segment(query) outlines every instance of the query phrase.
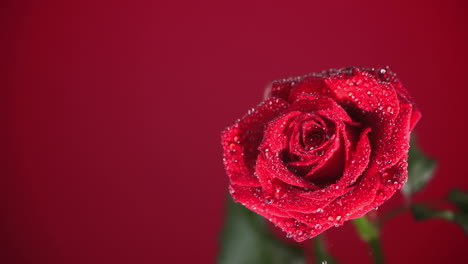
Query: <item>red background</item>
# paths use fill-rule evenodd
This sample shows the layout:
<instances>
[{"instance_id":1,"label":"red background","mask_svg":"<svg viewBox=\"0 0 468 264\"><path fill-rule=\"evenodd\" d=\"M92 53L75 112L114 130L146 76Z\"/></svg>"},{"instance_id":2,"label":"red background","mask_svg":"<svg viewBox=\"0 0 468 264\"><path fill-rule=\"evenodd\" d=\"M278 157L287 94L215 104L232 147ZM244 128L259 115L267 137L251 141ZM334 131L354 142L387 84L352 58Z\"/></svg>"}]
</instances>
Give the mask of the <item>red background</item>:
<instances>
[{"instance_id":1,"label":"red background","mask_svg":"<svg viewBox=\"0 0 468 264\"><path fill-rule=\"evenodd\" d=\"M0 263L213 263L218 249L218 233L222 225L227 181L221 162L220 131L261 100L264 87L270 80L350 65L375 66L390 65L411 92L423 113L423 118L417 127L420 144L426 152L440 161L435 179L417 199L442 198L454 185L468 190L466 155L468 48L466 5L464 0L407 1L301 1L297 2L209 1L127 1L4 1L0 5L1 76L0 80L1 122L0 243ZM408 213L389 221L382 232L384 248L389 263L461 263L468 260L466 238L458 226L438 220L416 223ZM343 263L370 263L369 253L348 225L328 232L331 249ZM384 211L402 200L397 197L378 210Z\"/></svg>"}]
</instances>

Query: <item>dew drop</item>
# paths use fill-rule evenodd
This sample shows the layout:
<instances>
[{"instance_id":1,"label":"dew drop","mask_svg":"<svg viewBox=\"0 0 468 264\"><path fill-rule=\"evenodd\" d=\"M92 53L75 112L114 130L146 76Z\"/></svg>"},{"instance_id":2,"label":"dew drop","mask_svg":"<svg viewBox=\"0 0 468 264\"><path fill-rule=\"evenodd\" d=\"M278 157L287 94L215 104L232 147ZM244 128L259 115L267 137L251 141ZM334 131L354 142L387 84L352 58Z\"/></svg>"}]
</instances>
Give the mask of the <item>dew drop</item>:
<instances>
[{"instance_id":1,"label":"dew drop","mask_svg":"<svg viewBox=\"0 0 468 264\"><path fill-rule=\"evenodd\" d=\"M379 191L378 197L383 200L385 200L387 198L385 194L381 191Z\"/></svg>"},{"instance_id":2,"label":"dew drop","mask_svg":"<svg viewBox=\"0 0 468 264\"><path fill-rule=\"evenodd\" d=\"M387 106L386 110L388 113L393 114L393 109L390 105L388 106Z\"/></svg>"},{"instance_id":3,"label":"dew drop","mask_svg":"<svg viewBox=\"0 0 468 264\"><path fill-rule=\"evenodd\" d=\"M329 216L328 219L329 221L333 221L335 219L331 216Z\"/></svg>"},{"instance_id":4,"label":"dew drop","mask_svg":"<svg viewBox=\"0 0 468 264\"><path fill-rule=\"evenodd\" d=\"M264 200L265 203L267 204L271 204L273 201L273 197L269 196L266 196Z\"/></svg>"},{"instance_id":5,"label":"dew drop","mask_svg":"<svg viewBox=\"0 0 468 264\"><path fill-rule=\"evenodd\" d=\"M318 231L319 230L323 227L319 224L316 224L315 227Z\"/></svg>"},{"instance_id":6,"label":"dew drop","mask_svg":"<svg viewBox=\"0 0 468 264\"><path fill-rule=\"evenodd\" d=\"M402 184L396 181L392 184L394 184L394 188L398 190L401 189L402 185Z\"/></svg>"},{"instance_id":7,"label":"dew drop","mask_svg":"<svg viewBox=\"0 0 468 264\"><path fill-rule=\"evenodd\" d=\"M229 147L231 152L235 152L236 151L235 147L236 149L236 144L232 143L229 145Z\"/></svg>"},{"instance_id":8,"label":"dew drop","mask_svg":"<svg viewBox=\"0 0 468 264\"><path fill-rule=\"evenodd\" d=\"M289 238L291 238L293 236L289 233L287 233L286 237Z\"/></svg>"},{"instance_id":9,"label":"dew drop","mask_svg":"<svg viewBox=\"0 0 468 264\"><path fill-rule=\"evenodd\" d=\"M268 160L269 159L273 158L273 154L269 148L266 148L264 151L265 156Z\"/></svg>"},{"instance_id":10,"label":"dew drop","mask_svg":"<svg viewBox=\"0 0 468 264\"><path fill-rule=\"evenodd\" d=\"M342 220L341 219L341 216L337 216L336 219L338 221Z\"/></svg>"}]
</instances>

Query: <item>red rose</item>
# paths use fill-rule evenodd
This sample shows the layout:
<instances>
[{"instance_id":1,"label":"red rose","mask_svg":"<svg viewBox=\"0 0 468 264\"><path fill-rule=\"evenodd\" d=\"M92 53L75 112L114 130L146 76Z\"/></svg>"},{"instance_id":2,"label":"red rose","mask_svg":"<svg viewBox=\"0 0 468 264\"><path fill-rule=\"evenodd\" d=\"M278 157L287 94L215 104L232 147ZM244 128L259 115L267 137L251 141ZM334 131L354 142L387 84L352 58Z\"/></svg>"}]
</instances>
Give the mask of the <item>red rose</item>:
<instances>
[{"instance_id":1,"label":"red rose","mask_svg":"<svg viewBox=\"0 0 468 264\"><path fill-rule=\"evenodd\" d=\"M407 180L407 157L410 133L421 116L407 92L389 69L370 69L353 67L275 81L269 86L265 100L222 133L225 167L230 180L230 191L234 200L268 219L299 242L315 236L333 226L342 225L344 221L360 217L389 199Z\"/></svg>"}]
</instances>

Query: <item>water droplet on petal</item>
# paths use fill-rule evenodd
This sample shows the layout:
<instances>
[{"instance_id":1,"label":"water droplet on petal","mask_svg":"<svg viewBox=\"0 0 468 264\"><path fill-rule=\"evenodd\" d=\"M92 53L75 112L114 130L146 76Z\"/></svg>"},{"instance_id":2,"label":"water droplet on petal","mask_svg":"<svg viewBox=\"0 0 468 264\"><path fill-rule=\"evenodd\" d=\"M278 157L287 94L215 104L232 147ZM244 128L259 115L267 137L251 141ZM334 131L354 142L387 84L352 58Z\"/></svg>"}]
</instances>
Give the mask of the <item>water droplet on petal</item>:
<instances>
[{"instance_id":1,"label":"water droplet on petal","mask_svg":"<svg viewBox=\"0 0 468 264\"><path fill-rule=\"evenodd\" d=\"M273 197L269 196L266 196L264 200L265 203L267 204L271 204L273 201Z\"/></svg>"},{"instance_id":2,"label":"water droplet on petal","mask_svg":"<svg viewBox=\"0 0 468 264\"><path fill-rule=\"evenodd\" d=\"M379 191L378 196L380 199L385 200L387 198L385 194L381 191Z\"/></svg>"},{"instance_id":3,"label":"water droplet on petal","mask_svg":"<svg viewBox=\"0 0 468 264\"><path fill-rule=\"evenodd\" d=\"M232 143L229 145L230 151L231 152L235 152L236 151L235 147L236 149L236 144Z\"/></svg>"},{"instance_id":4,"label":"water droplet on petal","mask_svg":"<svg viewBox=\"0 0 468 264\"><path fill-rule=\"evenodd\" d=\"M264 149L264 153L266 158L269 159L273 158L273 154L269 148L265 148L267 149Z\"/></svg>"},{"instance_id":5,"label":"water droplet on petal","mask_svg":"<svg viewBox=\"0 0 468 264\"><path fill-rule=\"evenodd\" d=\"M397 190L401 189L402 185L402 184L396 181L392 184L394 184L394 188Z\"/></svg>"},{"instance_id":6,"label":"water droplet on petal","mask_svg":"<svg viewBox=\"0 0 468 264\"><path fill-rule=\"evenodd\" d=\"M393 109L390 105L388 106L387 106L386 110L388 113L393 114Z\"/></svg>"}]
</instances>

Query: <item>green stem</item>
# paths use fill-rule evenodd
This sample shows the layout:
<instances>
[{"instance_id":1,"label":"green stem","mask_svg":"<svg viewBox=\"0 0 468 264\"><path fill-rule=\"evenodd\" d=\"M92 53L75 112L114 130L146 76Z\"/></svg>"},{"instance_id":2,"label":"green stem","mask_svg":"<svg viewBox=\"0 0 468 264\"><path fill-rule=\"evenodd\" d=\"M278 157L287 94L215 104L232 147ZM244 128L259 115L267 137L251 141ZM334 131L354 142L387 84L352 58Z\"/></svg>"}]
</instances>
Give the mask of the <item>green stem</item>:
<instances>
[{"instance_id":1,"label":"green stem","mask_svg":"<svg viewBox=\"0 0 468 264\"><path fill-rule=\"evenodd\" d=\"M380 241L379 239L374 239L369 241L368 242L368 243L372 251L372 255L374 260L374 263L379 264L383 264L384 262L384 258Z\"/></svg>"}]
</instances>

